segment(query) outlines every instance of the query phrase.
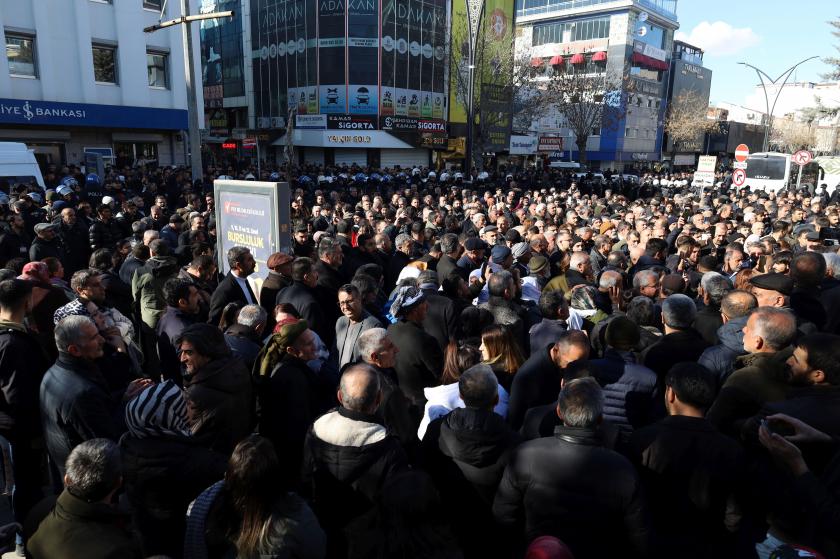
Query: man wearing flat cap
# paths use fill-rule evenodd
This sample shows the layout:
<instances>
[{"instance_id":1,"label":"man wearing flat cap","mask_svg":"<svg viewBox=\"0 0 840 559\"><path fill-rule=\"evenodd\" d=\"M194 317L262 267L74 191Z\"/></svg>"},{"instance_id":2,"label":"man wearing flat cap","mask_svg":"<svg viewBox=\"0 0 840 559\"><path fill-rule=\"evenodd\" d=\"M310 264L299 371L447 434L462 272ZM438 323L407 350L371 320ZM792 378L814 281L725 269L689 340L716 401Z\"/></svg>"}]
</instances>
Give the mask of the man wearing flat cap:
<instances>
[{"instance_id":1,"label":"man wearing flat cap","mask_svg":"<svg viewBox=\"0 0 840 559\"><path fill-rule=\"evenodd\" d=\"M485 260L487 245L484 241L476 237L469 237L464 243L465 252L461 258L457 262L458 266L465 269L469 272L481 267Z\"/></svg>"},{"instance_id":2,"label":"man wearing flat cap","mask_svg":"<svg viewBox=\"0 0 840 559\"><path fill-rule=\"evenodd\" d=\"M804 317L799 315L791 306L791 296L794 290L794 280L788 275L774 272L755 276L750 279L753 293L757 300L759 307L768 307L784 309L793 313L796 318L797 328L799 336L817 332L817 326Z\"/></svg>"},{"instance_id":3,"label":"man wearing flat cap","mask_svg":"<svg viewBox=\"0 0 840 559\"><path fill-rule=\"evenodd\" d=\"M66 253L61 240L57 235L58 226L51 223L37 223L34 228L35 237L29 249L29 257L31 261L38 262L48 257L56 257L66 268Z\"/></svg>"},{"instance_id":4,"label":"man wearing flat cap","mask_svg":"<svg viewBox=\"0 0 840 559\"><path fill-rule=\"evenodd\" d=\"M436 339L424 330L422 325L428 311L428 305L425 295L418 287L404 286L399 289L391 308L391 314L399 320L388 327L388 334L392 342L399 350L394 368L397 374L399 385L406 397L416 405L422 407L426 400L424 388L438 385L443 365L443 355Z\"/></svg>"}]
</instances>

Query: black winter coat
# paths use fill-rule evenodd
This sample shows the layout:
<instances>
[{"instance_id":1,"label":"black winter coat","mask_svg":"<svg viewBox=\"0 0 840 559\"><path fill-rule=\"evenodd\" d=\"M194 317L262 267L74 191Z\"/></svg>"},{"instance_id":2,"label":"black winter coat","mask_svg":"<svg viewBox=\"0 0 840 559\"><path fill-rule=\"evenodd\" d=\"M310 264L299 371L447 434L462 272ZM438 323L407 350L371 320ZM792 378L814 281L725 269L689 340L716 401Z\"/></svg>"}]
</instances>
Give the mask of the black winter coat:
<instances>
[{"instance_id":1,"label":"black winter coat","mask_svg":"<svg viewBox=\"0 0 840 559\"><path fill-rule=\"evenodd\" d=\"M57 258L62 264L62 266L67 267L67 259L63 244L60 237L56 236L50 242L36 236L29 248L29 261L38 262L46 258L51 257Z\"/></svg>"},{"instance_id":2,"label":"black winter coat","mask_svg":"<svg viewBox=\"0 0 840 559\"><path fill-rule=\"evenodd\" d=\"M283 289L278 293L275 304L288 303L292 304L298 312L302 319L306 320L309 328L317 333L328 348L335 336L335 322L329 323L323 305L328 303L319 300L317 292L303 283L295 281L292 285Z\"/></svg>"},{"instance_id":3,"label":"black winter coat","mask_svg":"<svg viewBox=\"0 0 840 559\"><path fill-rule=\"evenodd\" d=\"M178 558L183 552L186 512L188 506L206 487L223 478L227 465L227 456L201 447L192 438L162 437L140 438L127 434L120 440L126 494L131 505L133 521L143 540L143 548L146 555L165 555Z\"/></svg>"},{"instance_id":4,"label":"black winter coat","mask_svg":"<svg viewBox=\"0 0 840 559\"><path fill-rule=\"evenodd\" d=\"M184 313L174 307L167 306L156 327L158 357L159 355L162 378L175 380L178 384L182 384L181 373L181 365L177 353L176 340L187 327L197 322L197 316Z\"/></svg>"},{"instance_id":5,"label":"black winter coat","mask_svg":"<svg viewBox=\"0 0 840 559\"><path fill-rule=\"evenodd\" d=\"M658 397L656 374L644 366L637 364L633 353L619 351L609 347L605 352L604 358L590 361L594 376L603 389L604 399L604 418L616 424L626 436L634 430L652 422L654 407Z\"/></svg>"},{"instance_id":6,"label":"black winter coat","mask_svg":"<svg viewBox=\"0 0 840 559\"><path fill-rule=\"evenodd\" d=\"M388 335L399 351L396 356L395 370L397 374L399 385L406 397L416 405L424 406L426 399L423 388L438 385L443 366L443 354L436 340L418 324L401 319L388 327Z\"/></svg>"},{"instance_id":7,"label":"black winter coat","mask_svg":"<svg viewBox=\"0 0 840 559\"><path fill-rule=\"evenodd\" d=\"M685 361L696 361L710 344L693 328L666 334L656 343L651 346L643 353L643 364L655 372L661 385L665 376L674 364Z\"/></svg>"},{"instance_id":8,"label":"black winter coat","mask_svg":"<svg viewBox=\"0 0 840 559\"><path fill-rule=\"evenodd\" d=\"M249 303L244 292L230 271L214 290L211 299L209 313L209 323L215 326L219 324L220 319L225 306L229 303L236 302L244 306ZM253 293L252 298L256 305L259 301Z\"/></svg>"},{"instance_id":9,"label":"black winter coat","mask_svg":"<svg viewBox=\"0 0 840 559\"><path fill-rule=\"evenodd\" d=\"M736 358L747 353L743 347L743 329L749 317L739 317L728 322L719 328L717 334L720 343L704 350L697 362L708 369L716 381L718 388L722 387L734 370L734 363Z\"/></svg>"},{"instance_id":10,"label":"black winter coat","mask_svg":"<svg viewBox=\"0 0 840 559\"><path fill-rule=\"evenodd\" d=\"M52 462L63 477L67 458L73 448L82 442L95 438L107 438L116 442L125 430L124 408L118 395L110 394L108 384L99 369L94 365L61 352L55 364L46 372L40 386L40 408L47 448Z\"/></svg>"},{"instance_id":11,"label":"black winter coat","mask_svg":"<svg viewBox=\"0 0 840 559\"><path fill-rule=\"evenodd\" d=\"M116 244L121 238L121 230L118 224L112 219L107 223L101 220L96 220L91 226L89 230L89 243L92 251L102 248L113 249Z\"/></svg>"},{"instance_id":12,"label":"black winter coat","mask_svg":"<svg viewBox=\"0 0 840 559\"><path fill-rule=\"evenodd\" d=\"M23 258L28 261L29 259L29 248L30 242L28 238L24 233L20 235L11 231L7 231L0 236L0 266L5 266L8 261L17 258Z\"/></svg>"},{"instance_id":13,"label":"black winter coat","mask_svg":"<svg viewBox=\"0 0 840 559\"><path fill-rule=\"evenodd\" d=\"M649 548L649 526L639 478L632 464L620 454L602 447L595 429L558 426L553 437L537 439L523 443L513 453L500 484L493 506L494 517L500 524L513 528L524 525L526 542L546 534L558 537L569 546L577 559L646 556Z\"/></svg>"},{"instance_id":14,"label":"black winter coat","mask_svg":"<svg viewBox=\"0 0 840 559\"><path fill-rule=\"evenodd\" d=\"M531 408L549 403L556 402L560 387L562 371L551 358L550 354L553 344L533 353L521 366L513 378L508 405L507 423L515 430L519 430L524 420L526 412Z\"/></svg>"},{"instance_id":15,"label":"black winter coat","mask_svg":"<svg viewBox=\"0 0 840 559\"><path fill-rule=\"evenodd\" d=\"M65 278L71 277L74 272L88 267L89 258L91 253L88 230L84 227L80 221L76 221L72 226L67 225L63 220L59 219L58 224L59 224L58 235L62 240L66 256L66 262L64 262L65 272Z\"/></svg>"},{"instance_id":16,"label":"black winter coat","mask_svg":"<svg viewBox=\"0 0 840 559\"><path fill-rule=\"evenodd\" d=\"M663 549L680 550L679 556L689 558L734 557L734 533L741 521L737 506L739 494L745 483L747 470L745 454L738 442L718 432L706 419L681 416L670 416L657 423L636 431L631 437L629 456L637 466L648 498L654 524Z\"/></svg>"},{"instance_id":17,"label":"black winter coat","mask_svg":"<svg viewBox=\"0 0 840 559\"><path fill-rule=\"evenodd\" d=\"M511 430L502 417L490 410L482 410L475 408L457 408L445 416L430 423L422 442L425 465L439 489L445 510L450 512L450 522L468 556L489 557L499 550L505 541L499 532L491 529L495 524L492 514L492 502L511 453L521 439L517 433Z\"/></svg>"},{"instance_id":18,"label":"black winter coat","mask_svg":"<svg viewBox=\"0 0 840 559\"><path fill-rule=\"evenodd\" d=\"M428 303L428 312L423 324L424 330L433 336L437 341L442 351L445 351L450 339L456 337L460 315L454 302L449 298L432 289L425 289L423 292Z\"/></svg>"}]
</instances>

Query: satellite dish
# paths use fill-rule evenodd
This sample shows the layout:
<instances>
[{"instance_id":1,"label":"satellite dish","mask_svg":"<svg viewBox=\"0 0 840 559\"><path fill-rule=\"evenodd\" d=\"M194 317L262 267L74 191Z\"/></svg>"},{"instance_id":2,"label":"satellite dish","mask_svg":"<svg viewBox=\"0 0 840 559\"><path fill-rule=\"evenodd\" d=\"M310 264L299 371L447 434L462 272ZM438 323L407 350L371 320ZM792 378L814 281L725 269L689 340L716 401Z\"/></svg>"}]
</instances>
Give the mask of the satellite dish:
<instances>
[{"instance_id":1,"label":"satellite dish","mask_svg":"<svg viewBox=\"0 0 840 559\"><path fill-rule=\"evenodd\" d=\"M641 12L638 17L638 21L643 22L647 21L647 20L649 16L647 12Z\"/></svg>"},{"instance_id":2,"label":"satellite dish","mask_svg":"<svg viewBox=\"0 0 840 559\"><path fill-rule=\"evenodd\" d=\"M647 35L649 29L645 26L640 26L637 30L637 32L636 32L639 37L643 37Z\"/></svg>"}]
</instances>

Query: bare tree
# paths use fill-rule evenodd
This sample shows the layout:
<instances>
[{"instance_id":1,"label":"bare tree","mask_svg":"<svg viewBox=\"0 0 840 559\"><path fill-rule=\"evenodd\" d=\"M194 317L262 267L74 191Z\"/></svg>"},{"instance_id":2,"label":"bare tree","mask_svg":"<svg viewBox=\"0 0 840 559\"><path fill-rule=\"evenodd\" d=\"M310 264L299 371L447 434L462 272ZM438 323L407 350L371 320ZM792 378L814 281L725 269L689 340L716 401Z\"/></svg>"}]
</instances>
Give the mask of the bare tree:
<instances>
[{"instance_id":1,"label":"bare tree","mask_svg":"<svg viewBox=\"0 0 840 559\"><path fill-rule=\"evenodd\" d=\"M565 65L561 67L532 67L526 53L521 53L517 60L514 82L521 83L518 89L515 108L517 118L529 123L539 116L555 113L563 117L566 126L574 136L581 164L586 162L586 146L589 138L596 130L616 130L626 113L627 95L632 92L632 83L627 77L627 71L615 75L607 72L605 67L593 62L583 65Z\"/></svg>"},{"instance_id":2,"label":"bare tree","mask_svg":"<svg viewBox=\"0 0 840 559\"><path fill-rule=\"evenodd\" d=\"M815 128L811 122L800 122L790 118L780 118L775 120L770 141L770 143L782 151L788 153L792 153L801 149L812 149L816 142Z\"/></svg>"},{"instance_id":3,"label":"bare tree","mask_svg":"<svg viewBox=\"0 0 840 559\"><path fill-rule=\"evenodd\" d=\"M831 66L830 71L822 75L822 78L829 80L840 80L840 57L835 56L833 57L826 57L822 59L825 64ZM840 18L835 19L827 22L833 29L831 33L836 39L840 40ZM835 44L835 49L840 52L840 44Z\"/></svg>"},{"instance_id":4,"label":"bare tree","mask_svg":"<svg viewBox=\"0 0 840 559\"><path fill-rule=\"evenodd\" d=\"M702 139L703 134L716 131L719 125L717 121L707 117L708 106L704 98L696 91L692 89L679 94L669 106L665 121L665 129L672 143L674 151L678 151L680 144L684 144Z\"/></svg>"}]
</instances>

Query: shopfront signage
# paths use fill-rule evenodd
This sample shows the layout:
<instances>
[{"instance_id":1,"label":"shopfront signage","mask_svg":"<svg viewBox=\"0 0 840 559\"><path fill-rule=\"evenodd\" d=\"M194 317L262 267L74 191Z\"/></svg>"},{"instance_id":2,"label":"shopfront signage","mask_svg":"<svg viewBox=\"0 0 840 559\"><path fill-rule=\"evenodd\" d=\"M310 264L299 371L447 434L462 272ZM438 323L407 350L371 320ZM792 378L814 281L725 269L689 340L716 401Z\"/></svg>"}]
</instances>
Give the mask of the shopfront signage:
<instances>
[{"instance_id":1,"label":"shopfront signage","mask_svg":"<svg viewBox=\"0 0 840 559\"><path fill-rule=\"evenodd\" d=\"M563 137L558 137L540 136L539 138L538 151L545 152L563 151Z\"/></svg>"},{"instance_id":2,"label":"shopfront signage","mask_svg":"<svg viewBox=\"0 0 840 559\"><path fill-rule=\"evenodd\" d=\"M80 126L114 128L135 128L169 130L183 130L187 128L187 110L71 103L62 103L21 99L0 99L0 124L13 124L51 126Z\"/></svg>"},{"instance_id":3,"label":"shopfront signage","mask_svg":"<svg viewBox=\"0 0 840 559\"><path fill-rule=\"evenodd\" d=\"M341 145L344 144L370 144L372 141L372 137L364 135L328 135L327 138L328 143Z\"/></svg>"},{"instance_id":4,"label":"shopfront signage","mask_svg":"<svg viewBox=\"0 0 840 559\"><path fill-rule=\"evenodd\" d=\"M376 130L376 117L372 116L356 115L339 115L331 114L327 116L327 129L334 130L354 130L369 131Z\"/></svg>"},{"instance_id":5,"label":"shopfront signage","mask_svg":"<svg viewBox=\"0 0 840 559\"><path fill-rule=\"evenodd\" d=\"M327 128L327 115L321 114L314 115L296 115L295 120L295 127L299 129L312 129L323 130Z\"/></svg>"}]
</instances>

